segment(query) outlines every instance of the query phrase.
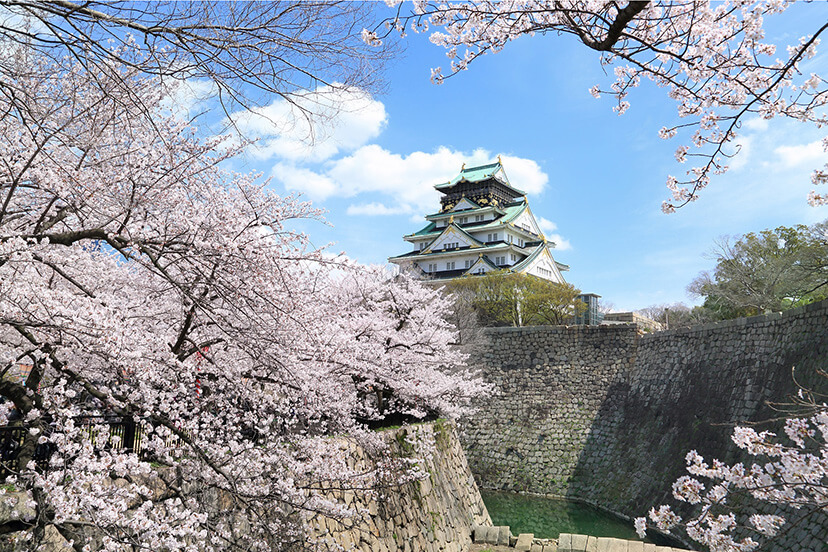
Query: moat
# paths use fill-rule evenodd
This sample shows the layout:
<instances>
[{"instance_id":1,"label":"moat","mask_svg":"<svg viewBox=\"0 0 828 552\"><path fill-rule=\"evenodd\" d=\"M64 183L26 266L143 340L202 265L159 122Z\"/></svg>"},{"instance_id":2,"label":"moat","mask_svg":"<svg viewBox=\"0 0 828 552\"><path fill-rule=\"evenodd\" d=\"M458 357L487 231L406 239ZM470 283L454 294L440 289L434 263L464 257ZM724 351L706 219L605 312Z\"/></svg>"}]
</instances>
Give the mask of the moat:
<instances>
[{"instance_id":1,"label":"moat","mask_svg":"<svg viewBox=\"0 0 828 552\"><path fill-rule=\"evenodd\" d=\"M631 522L584 503L568 500L498 491L481 490L482 497L494 525L509 525L513 534L532 533L539 538L558 538L560 533L584 534L600 537L611 537L632 540L639 540ZM664 546L682 546L676 542L657 534L648 537L645 541Z\"/></svg>"}]
</instances>

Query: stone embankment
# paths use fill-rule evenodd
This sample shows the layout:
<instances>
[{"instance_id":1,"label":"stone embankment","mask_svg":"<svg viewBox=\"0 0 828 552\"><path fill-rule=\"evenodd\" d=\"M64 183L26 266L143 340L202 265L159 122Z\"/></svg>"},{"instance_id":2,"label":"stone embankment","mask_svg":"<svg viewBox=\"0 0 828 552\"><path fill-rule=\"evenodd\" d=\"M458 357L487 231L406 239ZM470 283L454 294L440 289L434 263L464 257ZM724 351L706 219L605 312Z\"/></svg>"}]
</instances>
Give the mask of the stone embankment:
<instances>
[{"instance_id":1,"label":"stone embankment","mask_svg":"<svg viewBox=\"0 0 828 552\"><path fill-rule=\"evenodd\" d=\"M357 513L356 517L343 516L340 520L318 516L311 519L306 526L306 546L299 546L303 550L324 550L374 552L467 552L472 542L473 527L490 525L491 521L466 460L453 424L441 421L382 431L393 453L404 458L422 458L419 465L429 476L400 486L391 485L384 489L329 491L327 497L338 500L349 510ZM4 501L0 502L0 524L16 519L32 517L35 512L27 510L24 493L7 493ZM351 468L356 467L367 473L375 468L378 460L343 437L342 442L349 455ZM74 549L50 524L37 552L69 552ZM223 502L220 497L215 500L216 516L233 516L231 501ZM21 552L31 550L21 539L22 544L5 549L0 542L0 549ZM417 443L432 444L425 450L417 450Z\"/></svg>"},{"instance_id":2,"label":"stone embankment","mask_svg":"<svg viewBox=\"0 0 828 552\"><path fill-rule=\"evenodd\" d=\"M474 528L474 544L469 552L621 552L684 552L686 550L637 541L566 533L561 533L557 539L536 539L533 534L521 534L516 537L512 535L508 526L488 527L484 526Z\"/></svg>"},{"instance_id":3,"label":"stone embankment","mask_svg":"<svg viewBox=\"0 0 828 552\"><path fill-rule=\"evenodd\" d=\"M499 395L479 401L477 414L463 423L464 448L479 485L484 488L560 495L592 503L628 517L644 516L651 507L672 501L671 484L685 472L684 459L688 451L696 450L708 459L717 458L729 463L755 459L745 456L730 439L734 424L768 420L778 415L768 404L788 401L797 391L792 369L799 384L823 393L828 392L828 380L818 373L828 369L828 300L786 312L639 336L636 326L494 328L483 333L487 340L471 360L496 387ZM770 547L770 551L828 552L828 515L817 516L796 526L785 538Z\"/></svg>"},{"instance_id":4,"label":"stone embankment","mask_svg":"<svg viewBox=\"0 0 828 552\"><path fill-rule=\"evenodd\" d=\"M328 518L316 518L309 522L309 540L335 550L337 545L345 549L366 552L466 552L472 542L472 528L492 524L452 424L440 421L384 431L394 453L402 456L420 454L408 448L406 438L414 437L413 441L423 440L433 433L434 451L423 460L421 466L430 475L426 479L392 487L381 493L362 493L330 494L331 498L340 499L348 507L364 513L356 519L339 521ZM355 466L371 470L377 461L355 446L350 452Z\"/></svg>"}]
</instances>

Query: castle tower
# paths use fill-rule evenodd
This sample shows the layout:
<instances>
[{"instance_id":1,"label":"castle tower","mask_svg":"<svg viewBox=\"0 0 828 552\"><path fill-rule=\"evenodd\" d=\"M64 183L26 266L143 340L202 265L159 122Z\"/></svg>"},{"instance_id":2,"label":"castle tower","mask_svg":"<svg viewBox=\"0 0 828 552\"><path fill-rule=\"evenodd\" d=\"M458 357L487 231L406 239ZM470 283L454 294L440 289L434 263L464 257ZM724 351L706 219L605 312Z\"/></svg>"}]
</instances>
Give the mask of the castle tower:
<instances>
[{"instance_id":1,"label":"castle tower","mask_svg":"<svg viewBox=\"0 0 828 552\"><path fill-rule=\"evenodd\" d=\"M554 243L547 241L539 227L530 209L524 192L511 185L499 160L495 163L471 168L464 168L451 181L434 186L442 195L440 212L425 216L430 223L418 232L403 237L413 245L413 251L389 258L389 261L424 278L441 280L502 270L530 274L555 282L564 283L561 272L568 270L568 266L556 262L551 253Z\"/></svg>"}]
</instances>

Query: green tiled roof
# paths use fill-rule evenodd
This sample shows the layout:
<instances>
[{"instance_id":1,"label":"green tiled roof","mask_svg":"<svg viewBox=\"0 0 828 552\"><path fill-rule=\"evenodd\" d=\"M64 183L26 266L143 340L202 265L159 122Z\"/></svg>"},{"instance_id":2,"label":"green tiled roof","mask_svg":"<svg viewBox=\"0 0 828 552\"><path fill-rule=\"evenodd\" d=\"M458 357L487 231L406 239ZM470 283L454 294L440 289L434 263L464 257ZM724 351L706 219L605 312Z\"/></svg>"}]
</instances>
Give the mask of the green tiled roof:
<instances>
[{"instance_id":1,"label":"green tiled roof","mask_svg":"<svg viewBox=\"0 0 828 552\"><path fill-rule=\"evenodd\" d=\"M463 248L444 250L442 249L428 253L421 251L410 251L404 254L392 257L389 257L389 261L393 259L399 259L420 256L426 257L433 256L442 256L448 253L466 253L470 252L479 253L486 253L492 250L506 246L507 250L510 246L518 250L516 245L498 241L490 244L486 244L473 248Z\"/></svg>"},{"instance_id":2,"label":"green tiled roof","mask_svg":"<svg viewBox=\"0 0 828 552\"><path fill-rule=\"evenodd\" d=\"M444 218L452 216L469 216L484 210L494 209L499 212L503 213L503 206L495 207L491 205L486 205L478 208L456 211L442 211L424 216L426 219L435 218Z\"/></svg>"},{"instance_id":3,"label":"green tiled roof","mask_svg":"<svg viewBox=\"0 0 828 552\"><path fill-rule=\"evenodd\" d=\"M436 225L434 222L430 222L427 226L420 230L414 233L410 234L404 237L417 236L423 236L435 232ZM438 234L441 232L436 232Z\"/></svg>"},{"instance_id":4,"label":"green tiled roof","mask_svg":"<svg viewBox=\"0 0 828 552\"><path fill-rule=\"evenodd\" d=\"M461 169L460 173L450 181L445 183L436 185L434 189L443 190L452 187L462 181L477 182L493 178L498 172L502 172L502 177L506 184L520 194L525 193L513 187L509 182L500 161L490 164Z\"/></svg>"},{"instance_id":5,"label":"green tiled roof","mask_svg":"<svg viewBox=\"0 0 828 552\"><path fill-rule=\"evenodd\" d=\"M509 268L514 271L517 271L521 270L527 266L539 256L544 248L543 246L538 246L535 251L518 263Z\"/></svg>"},{"instance_id":6,"label":"green tiled roof","mask_svg":"<svg viewBox=\"0 0 828 552\"><path fill-rule=\"evenodd\" d=\"M528 204L524 203L520 203L500 209L505 214L499 218L477 226L469 225L461 228L468 232L493 229L507 223L511 222L525 210ZM404 236L409 237L417 236L424 237L432 234L435 236L439 235L445 228L436 229L436 223L432 222L428 226L415 233Z\"/></svg>"},{"instance_id":7,"label":"green tiled roof","mask_svg":"<svg viewBox=\"0 0 828 552\"><path fill-rule=\"evenodd\" d=\"M487 265L495 270L500 270L500 267L499 267L492 262L488 257L485 256L479 259L483 261L483 263ZM472 266L468 269L467 273L472 274L471 271L477 263L477 262L473 263L472 262Z\"/></svg>"}]
</instances>

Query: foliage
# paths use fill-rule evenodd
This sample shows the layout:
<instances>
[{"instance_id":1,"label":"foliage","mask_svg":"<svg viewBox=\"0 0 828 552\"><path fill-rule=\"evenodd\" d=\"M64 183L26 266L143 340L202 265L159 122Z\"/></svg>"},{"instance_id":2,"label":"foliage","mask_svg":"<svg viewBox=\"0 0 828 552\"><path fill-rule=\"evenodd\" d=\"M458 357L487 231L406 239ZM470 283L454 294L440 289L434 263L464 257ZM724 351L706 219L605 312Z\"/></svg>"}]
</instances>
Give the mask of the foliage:
<instances>
[{"instance_id":1,"label":"foliage","mask_svg":"<svg viewBox=\"0 0 828 552\"><path fill-rule=\"evenodd\" d=\"M828 407L823 401L825 397L803 389L792 407L802 415L788 418L784 424L785 442L769 431L758 432L751 427L736 427L731 438L738 447L757 459L750 467L742 463L728 465L718 459L709 464L695 451L690 451L686 457L688 476L681 477L673 484L673 498L696 506L696 514L684 520L668 506L650 509L649 520L664 532L681 524L692 539L709 547L712 552L749 552L759 548L761 541L780 536L813 515L825 510L828 500ZM731 509L743 494L765 502L781 506L792 512L788 519L778 514L755 514L738 518ZM636 528L643 538L648 522L644 517L636 519Z\"/></svg>"},{"instance_id":2,"label":"foliage","mask_svg":"<svg viewBox=\"0 0 828 552\"><path fill-rule=\"evenodd\" d=\"M762 313L768 310L779 311L828 297L828 221L810 226L779 227L773 230L766 229L758 233L749 233L734 239L724 238L720 240L715 251L717 263L713 273L703 272L689 285L688 290L695 295L705 298L705 308L718 313L723 319Z\"/></svg>"},{"instance_id":3,"label":"foliage","mask_svg":"<svg viewBox=\"0 0 828 552\"><path fill-rule=\"evenodd\" d=\"M717 313L705 307L694 306L692 308L682 303L654 305L636 311L641 315L661 324L663 329L674 329L690 327L696 325L702 324L720 319Z\"/></svg>"},{"instance_id":4,"label":"foliage","mask_svg":"<svg viewBox=\"0 0 828 552\"><path fill-rule=\"evenodd\" d=\"M470 275L451 281L446 286L457 302L469 304L477 314L480 324L487 326L499 326L503 325L522 326L545 324L562 324L585 310L586 306L576 298L581 292L570 284L565 283L559 284L530 275L502 271L481 275Z\"/></svg>"},{"instance_id":5,"label":"foliage","mask_svg":"<svg viewBox=\"0 0 828 552\"><path fill-rule=\"evenodd\" d=\"M4 116L0 121L0 332L0 425L13 424L29 429L20 453L20 470L6 482L25 492L22 500L32 513L0 527L35 550L50 524L75 545L120 551L123 547L182 550L195 541L205 550L281 550L304 540L300 523L308 511L344 518L355 514L317 494L320 488L363 488L417 477L408 463L381 462L376 472L354 473L340 440L327 436L346 434L370 450L382 451L382 439L359 422L401 413L418 418L433 413L453 416L486 387L463 368L464 357L451 347L456 332L445 320L451 302L404 276L391 280L381 269L363 267L309 248L307 237L290 229L291 220L320 217L309 204L271 193L255 176L229 173L220 167L236 150L223 147L221 137L198 140L192 127L164 110L164 99L176 90L126 63L90 74L88 65L65 58L55 62L23 47L6 64L4 90L14 89L14 97L0 95ZM78 416L106 414L142 422L148 458L95 441ZM39 444L53 448L47 471L37 470L32 455ZM24 382L11 375L23 363L32 367ZM216 512L216 495L234 512Z\"/></svg>"},{"instance_id":6,"label":"foliage","mask_svg":"<svg viewBox=\"0 0 828 552\"><path fill-rule=\"evenodd\" d=\"M499 51L512 41L524 35L572 35L599 54L602 66L614 66L615 81L608 90L593 86L592 95L608 94L616 99L614 110L621 114L629 108L628 93L646 78L667 89L669 96L678 103L678 116L688 119L681 124L662 128L659 135L666 140L681 135L684 141L675 151L676 160L683 163L690 157L699 160L683 177L668 176L667 185L673 196L662 205L667 213L696 199L713 175L726 172L728 160L740 150L735 141L740 126L750 117L769 119L780 116L821 126L827 122L822 110L828 98L825 79L815 74L803 74L800 67L815 56L820 37L828 30L828 22L815 20L813 31L781 53L765 41L764 18L784 12L793 2L774 0L711 2L704 0L677 0L666 2L640 2L521 0L513 2L415 2L412 14L404 14L401 7L393 20L387 22L388 29L430 31L431 42L445 47L452 64L446 77L440 68L432 69L432 80L438 83L467 69L481 56ZM365 33L368 42L377 43L391 32L378 27ZM820 185L828 181L828 166L814 171L813 182ZM828 203L828 195L812 192L808 200L814 205Z\"/></svg>"}]
</instances>

